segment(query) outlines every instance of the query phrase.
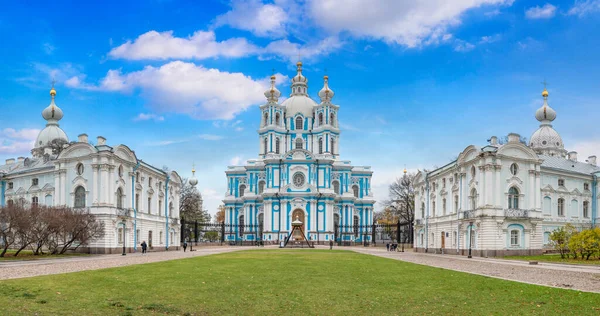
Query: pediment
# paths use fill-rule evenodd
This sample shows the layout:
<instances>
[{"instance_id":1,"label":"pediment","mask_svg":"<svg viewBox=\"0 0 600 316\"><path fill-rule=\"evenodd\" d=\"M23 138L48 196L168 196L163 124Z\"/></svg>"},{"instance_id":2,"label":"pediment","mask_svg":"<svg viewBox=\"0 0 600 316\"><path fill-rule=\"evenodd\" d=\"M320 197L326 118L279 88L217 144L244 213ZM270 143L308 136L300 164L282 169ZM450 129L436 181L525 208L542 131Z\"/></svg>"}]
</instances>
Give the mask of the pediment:
<instances>
[{"instance_id":1,"label":"pediment","mask_svg":"<svg viewBox=\"0 0 600 316\"><path fill-rule=\"evenodd\" d=\"M580 195L582 194L577 188L573 190L571 192L572 195Z\"/></svg>"},{"instance_id":2,"label":"pediment","mask_svg":"<svg viewBox=\"0 0 600 316\"><path fill-rule=\"evenodd\" d=\"M508 183L516 183L514 182L521 184L523 184L523 182L520 178L516 176L513 176L505 181Z\"/></svg>"},{"instance_id":3,"label":"pediment","mask_svg":"<svg viewBox=\"0 0 600 316\"><path fill-rule=\"evenodd\" d=\"M542 191L549 192L556 192L553 187L549 184L547 185L541 189Z\"/></svg>"},{"instance_id":4,"label":"pediment","mask_svg":"<svg viewBox=\"0 0 600 316\"><path fill-rule=\"evenodd\" d=\"M128 161L133 163L137 163L137 159L135 155L131 149L125 145L118 145L114 150L114 154L118 157L126 161Z\"/></svg>"},{"instance_id":5,"label":"pediment","mask_svg":"<svg viewBox=\"0 0 600 316\"><path fill-rule=\"evenodd\" d=\"M95 148L89 144L85 143L77 143L69 145L66 149L63 149L58 158L60 159L67 158L80 157L88 155L96 152Z\"/></svg>"},{"instance_id":6,"label":"pediment","mask_svg":"<svg viewBox=\"0 0 600 316\"><path fill-rule=\"evenodd\" d=\"M83 178L83 177L79 175L77 176L72 180L72 184L83 182L83 183L87 183L87 179Z\"/></svg>"},{"instance_id":7,"label":"pediment","mask_svg":"<svg viewBox=\"0 0 600 316\"><path fill-rule=\"evenodd\" d=\"M40 190L45 191L54 191L55 187L54 189L54 186L48 183Z\"/></svg>"},{"instance_id":8,"label":"pediment","mask_svg":"<svg viewBox=\"0 0 600 316\"><path fill-rule=\"evenodd\" d=\"M33 186L29 187L28 192L36 192L40 191L40 189L38 185L31 185Z\"/></svg>"},{"instance_id":9,"label":"pediment","mask_svg":"<svg viewBox=\"0 0 600 316\"><path fill-rule=\"evenodd\" d=\"M26 192L26 190L21 187L14 193L17 194L25 194Z\"/></svg>"}]
</instances>

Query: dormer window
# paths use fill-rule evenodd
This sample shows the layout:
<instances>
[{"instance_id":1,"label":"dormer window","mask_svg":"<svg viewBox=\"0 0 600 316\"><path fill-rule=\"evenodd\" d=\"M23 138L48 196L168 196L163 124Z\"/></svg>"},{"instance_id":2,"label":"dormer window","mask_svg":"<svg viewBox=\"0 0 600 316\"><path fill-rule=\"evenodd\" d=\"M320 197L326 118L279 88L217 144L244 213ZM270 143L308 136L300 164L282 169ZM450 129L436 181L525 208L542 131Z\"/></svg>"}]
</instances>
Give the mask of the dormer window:
<instances>
[{"instance_id":1,"label":"dormer window","mask_svg":"<svg viewBox=\"0 0 600 316\"><path fill-rule=\"evenodd\" d=\"M33 178L32 181L32 186L37 186L39 182L38 178Z\"/></svg>"},{"instance_id":2,"label":"dormer window","mask_svg":"<svg viewBox=\"0 0 600 316\"><path fill-rule=\"evenodd\" d=\"M564 186L564 179L558 179L558 186Z\"/></svg>"}]
</instances>

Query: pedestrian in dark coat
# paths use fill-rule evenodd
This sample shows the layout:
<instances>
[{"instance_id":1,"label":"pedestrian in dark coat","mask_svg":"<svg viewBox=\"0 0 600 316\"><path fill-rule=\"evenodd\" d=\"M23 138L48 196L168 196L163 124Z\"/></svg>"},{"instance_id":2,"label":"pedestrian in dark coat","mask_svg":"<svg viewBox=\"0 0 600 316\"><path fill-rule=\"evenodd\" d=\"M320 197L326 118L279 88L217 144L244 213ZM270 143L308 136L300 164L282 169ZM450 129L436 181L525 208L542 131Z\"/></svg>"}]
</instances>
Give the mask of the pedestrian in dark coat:
<instances>
[{"instance_id":1,"label":"pedestrian in dark coat","mask_svg":"<svg viewBox=\"0 0 600 316\"><path fill-rule=\"evenodd\" d=\"M147 245L145 241L144 240L141 244L142 250L142 255L145 254L146 254L147 250Z\"/></svg>"},{"instance_id":2,"label":"pedestrian in dark coat","mask_svg":"<svg viewBox=\"0 0 600 316\"><path fill-rule=\"evenodd\" d=\"M187 246L187 242L185 241L183 243L183 247L185 253Z\"/></svg>"},{"instance_id":3,"label":"pedestrian in dark coat","mask_svg":"<svg viewBox=\"0 0 600 316\"><path fill-rule=\"evenodd\" d=\"M390 243L388 243L390 242L386 243L386 247L387 251L390 251Z\"/></svg>"},{"instance_id":4,"label":"pedestrian in dark coat","mask_svg":"<svg viewBox=\"0 0 600 316\"><path fill-rule=\"evenodd\" d=\"M333 240L330 240L329 244L330 246L330 251L332 249L333 245Z\"/></svg>"}]
</instances>

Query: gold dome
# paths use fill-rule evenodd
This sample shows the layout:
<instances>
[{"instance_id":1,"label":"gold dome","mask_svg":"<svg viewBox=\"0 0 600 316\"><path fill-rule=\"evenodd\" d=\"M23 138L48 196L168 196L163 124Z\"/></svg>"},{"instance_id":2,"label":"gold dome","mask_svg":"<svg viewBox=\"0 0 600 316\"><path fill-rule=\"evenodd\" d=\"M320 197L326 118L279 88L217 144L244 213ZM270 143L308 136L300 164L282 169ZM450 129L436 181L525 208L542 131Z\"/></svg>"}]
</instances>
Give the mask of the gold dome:
<instances>
[{"instance_id":1,"label":"gold dome","mask_svg":"<svg viewBox=\"0 0 600 316\"><path fill-rule=\"evenodd\" d=\"M324 79L327 80L328 78L327 74L326 76L325 74Z\"/></svg>"},{"instance_id":2,"label":"gold dome","mask_svg":"<svg viewBox=\"0 0 600 316\"><path fill-rule=\"evenodd\" d=\"M547 90L546 89L545 87L542 93L543 98L544 97L548 97L549 94Z\"/></svg>"},{"instance_id":3,"label":"gold dome","mask_svg":"<svg viewBox=\"0 0 600 316\"><path fill-rule=\"evenodd\" d=\"M50 91L50 94L53 98L56 94L56 91L53 86Z\"/></svg>"},{"instance_id":4,"label":"gold dome","mask_svg":"<svg viewBox=\"0 0 600 316\"><path fill-rule=\"evenodd\" d=\"M302 62L300 61L298 61L296 65L299 67L303 66L302 65Z\"/></svg>"}]
</instances>

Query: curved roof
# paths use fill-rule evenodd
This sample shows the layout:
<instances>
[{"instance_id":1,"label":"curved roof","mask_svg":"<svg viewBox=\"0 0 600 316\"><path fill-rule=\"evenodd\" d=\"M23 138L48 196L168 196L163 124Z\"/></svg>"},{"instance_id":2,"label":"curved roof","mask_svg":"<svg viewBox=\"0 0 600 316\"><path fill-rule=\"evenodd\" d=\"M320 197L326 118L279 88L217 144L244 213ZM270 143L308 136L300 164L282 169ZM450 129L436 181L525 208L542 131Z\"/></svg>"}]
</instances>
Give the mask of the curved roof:
<instances>
[{"instance_id":1,"label":"curved roof","mask_svg":"<svg viewBox=\"0 0 600 316\"><path fill-rule=\"evenodd\" d=\"M315 106L317 106L316 102L306 95L293 95L284 101L281 105L286 107L286 116L292 117L299 113L306 117L313 117L313 111Z\"/></svg>"}]
</instances>

